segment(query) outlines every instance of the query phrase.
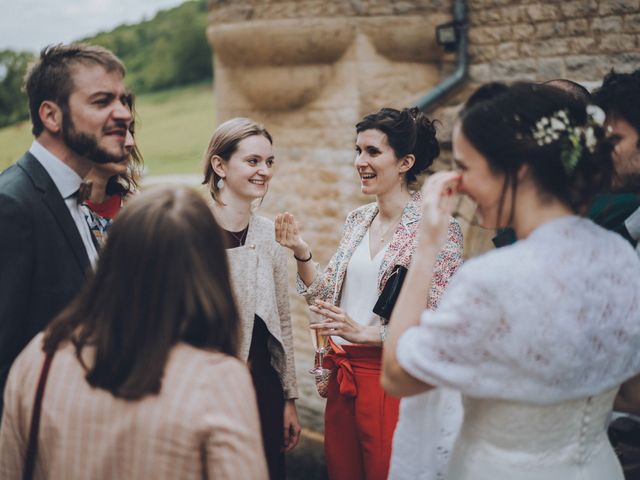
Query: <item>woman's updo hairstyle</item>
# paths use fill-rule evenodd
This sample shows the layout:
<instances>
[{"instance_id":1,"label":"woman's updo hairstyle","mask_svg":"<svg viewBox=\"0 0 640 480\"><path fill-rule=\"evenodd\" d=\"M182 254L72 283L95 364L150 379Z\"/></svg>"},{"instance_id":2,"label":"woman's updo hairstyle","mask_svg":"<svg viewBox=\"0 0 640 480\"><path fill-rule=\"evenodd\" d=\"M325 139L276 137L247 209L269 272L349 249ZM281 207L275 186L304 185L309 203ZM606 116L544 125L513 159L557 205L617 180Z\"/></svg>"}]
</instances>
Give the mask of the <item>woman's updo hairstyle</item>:
<instances>
[{"instance_id":1,"label":"woman's updo hairstyle","mask_svg":"<svg viewBox=\"0 0 640 480\"><path fill-rule=\"evenodd\" d=\"M392 108L383 108L376 112L365 116L356 126L357 133L373 129L383 132L387 137L388 142L398 159L410 154L414 155L415 163L405 174L405 180L408 186L416 181L417 177L433 164L440 152L439 144L436 138L436 130L433 122L415 107L410 109L397 110Z\"/></svg>"},{"instance_id":2,"label":"woman's updo hairstyle","mask_svg":"<svg viewBox=\"0 0 640 480\"><path fill-rule=\"evenodd\" d=\"M521 165L527 165L532 178L543 192L557 198L577 213L584 213L595 195L609 187L613 169L611 153L613 145L607 140L602 123L602 112L555 87L526 83L517 83L490 100L479 103L463 111L460 118L462 132L475 149L485 157L492 171L506 175L501 200L503 204L506 191L510 185L514 199L517 186L517 175Z\"/></svg>"}]
</instances>

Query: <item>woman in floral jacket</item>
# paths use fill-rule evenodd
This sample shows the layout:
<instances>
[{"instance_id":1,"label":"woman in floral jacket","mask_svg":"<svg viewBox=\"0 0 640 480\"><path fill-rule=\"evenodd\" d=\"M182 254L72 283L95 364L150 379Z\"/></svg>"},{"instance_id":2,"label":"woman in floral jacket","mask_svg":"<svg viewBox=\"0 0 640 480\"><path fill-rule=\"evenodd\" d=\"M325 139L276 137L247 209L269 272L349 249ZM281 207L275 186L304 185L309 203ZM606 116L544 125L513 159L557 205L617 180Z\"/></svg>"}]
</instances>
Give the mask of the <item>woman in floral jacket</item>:
<instances>
[{"instance_id":1,"label":"woman in floral jacket","mask_svg":"<svg viewBox=\"0 0 640 480\"><path fill-rule=\"evenodd\" d=\"M432 121L414 109L399 110L384 108L378 112L366 116L356 126L357 133L355 166L360 176L362 193L376 197L376 202L360 207L348 215L339 248L323 272L313 261L310 248L300 235L294 217L287 212L276 217L276 238L282 245L291 249L297 262L299 292L305 296L312 312L325 318L326 322L311 327L330 338L332 352L325 357L325 367L332 370L326 390L327 402L325 414L325 451L329 476L332 480L363 478L370 480L387 479L393 434L398 418L398 400L385 394L380 387L381 352L386 333L386 321L371 311L397 265L408 266L411 260L421 209L421 196L412 190L417 176L425 171L440 153ZM462 261L462 236L458 223L451 218L448 241L439 254L434 276L428 308L435 308L441 292Z\"/></svg>"}]
</instances>

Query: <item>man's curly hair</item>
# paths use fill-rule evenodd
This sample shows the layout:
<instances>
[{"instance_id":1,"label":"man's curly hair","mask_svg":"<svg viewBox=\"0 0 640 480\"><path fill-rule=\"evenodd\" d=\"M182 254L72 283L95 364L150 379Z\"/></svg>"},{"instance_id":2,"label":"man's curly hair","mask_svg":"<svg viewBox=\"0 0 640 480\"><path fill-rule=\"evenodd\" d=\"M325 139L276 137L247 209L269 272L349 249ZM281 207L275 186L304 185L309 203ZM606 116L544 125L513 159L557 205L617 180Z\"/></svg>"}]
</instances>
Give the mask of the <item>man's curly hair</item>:
<instances>
[{"instance_id":1,"label":"man's curly hair","mask_svg":"<svg viewBox=\"0 0 640 480\"><path fill-rule=\"evenodd\" d=\"M602 86L593 93L593 101L602 108L607 115L615 119L626 120L640 135L640 69L630 73L617 73L613 70L604 78Z\"/></svg>"}]
</instances>

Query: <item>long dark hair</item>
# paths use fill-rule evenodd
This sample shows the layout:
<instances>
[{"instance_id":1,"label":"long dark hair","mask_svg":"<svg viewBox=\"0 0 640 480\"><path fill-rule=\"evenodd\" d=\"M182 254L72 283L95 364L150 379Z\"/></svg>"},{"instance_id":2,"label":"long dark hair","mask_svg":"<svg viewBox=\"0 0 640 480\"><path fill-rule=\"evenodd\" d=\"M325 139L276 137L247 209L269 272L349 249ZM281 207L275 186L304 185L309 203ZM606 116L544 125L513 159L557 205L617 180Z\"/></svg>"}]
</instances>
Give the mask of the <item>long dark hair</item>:
<instances>
[{"instance_id":1,"label":"long dark hair","mask_svg":"<svg viewBox=\"0 0 640 480\"><path fill-rule=\"evenodd\" d=\"M105 389L120 398L135 399L160 391L162 377L170 350L177 342L182 341L199 348L216 350L231 355L236 355L239 341L238 315L231 291L227 262L221 232L204 200L191 189L164 187L148 191L132 199L123 209L110 228L109 238L99 260L95 275L89 280L77 299L54 320L45 332L44 350L52 354L63 342L72 341L78 358L87 370L86 380L93 386ZM95 361L89 367L82 361L82 351L87 346L95 348Z\"/></svg>"},{"instance_id":2,"label":"long dark hair","mask_svg":"<svg viewBox=\"0 0 640 480\"><path fill-rule=\"evenodd\" d=\"M144 167L144 162L142 154L135 139L135 130L139 121L135 106L135 96L131 91L126 97L126 102L131 112L133 119L129 128L130 132L134 138L134 144L131 150L128 160L129 165L127 173L123 175L118 174L110 177L107 183L106 188L107 195L112 195L117 194L123 196L133 192L139 188L140 177Z\"/></svg>"},{"instance_id":3,"label":"long dark hair","mask_svg":"<svg viewBox=\"0 0 640 480\"><path fill-rule=\"evenodd\" d=\"M391 108L383 108L376 112L365 116L361 121L356 124L356 132L360 133L366 130L375 129L382 132L387 136L387 140L394 152L396 158L400 159L410 154L414 154L415 160L414 164L405 174L405 184L410 185L416 181L418 175L427 170L438 156L440 152L439 144L436 138L436 130L433 122L423 113L416 108L398 110Z\"/></svg>"},{"instance_id":4,"label":"long dark hair","mask_svg":"<svg viewBox=\"0 0 640 480\"><path fill-rule=\"evenodd\" d=\"M577 213L584 213L594 196L610 185L613 166L611 155L612 146L606 138L604 129L588 118L587 104L556 87L526 83L516 83L504 92L486 101L480 102L460 113L461 130L467 139L486 159L492 171L506 175L497 219L501 218L506 194L511 186L512 202L516 195L518 171L522 165L527 165L534 180L543 194L555 197ZM569 127L558 133L558 138L545 143L534 137L537 123L544 119L549 120L561 111L565 112ZM594 143L589 147L585 134L587 129L593 137ZM572 157L571 165L567 165L567 157Z\"/></svg>"}]
</instances>

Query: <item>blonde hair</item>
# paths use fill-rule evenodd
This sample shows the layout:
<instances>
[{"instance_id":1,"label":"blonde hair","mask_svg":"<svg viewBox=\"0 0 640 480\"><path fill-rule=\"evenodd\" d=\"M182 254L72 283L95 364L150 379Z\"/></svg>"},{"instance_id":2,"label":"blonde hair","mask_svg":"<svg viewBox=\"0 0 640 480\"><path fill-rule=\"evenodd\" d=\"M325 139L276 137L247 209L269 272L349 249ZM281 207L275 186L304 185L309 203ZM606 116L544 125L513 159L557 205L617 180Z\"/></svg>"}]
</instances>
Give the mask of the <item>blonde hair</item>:
<instances>
[{"instance_id":1,"label":"blonde hair","mask_svg":"<svg viewBox=\"0 0 640 480\"><path fill-rule=\"evenodd\" d=\"M208 185L209 192L214 201L221 204L219 196L220 192L217 183L221 177L212 169L211 160L214 156L219 156L223 161L227 162L237 149L239 143L246 138L256 135L260 135L268 139L271 144L274 144L271 136L264 126L248 118L236 117L225 122L218 126L213 133L203 159L203 170L204 178L202 182L203 185Z\"/></svg>"}]
</instances>

